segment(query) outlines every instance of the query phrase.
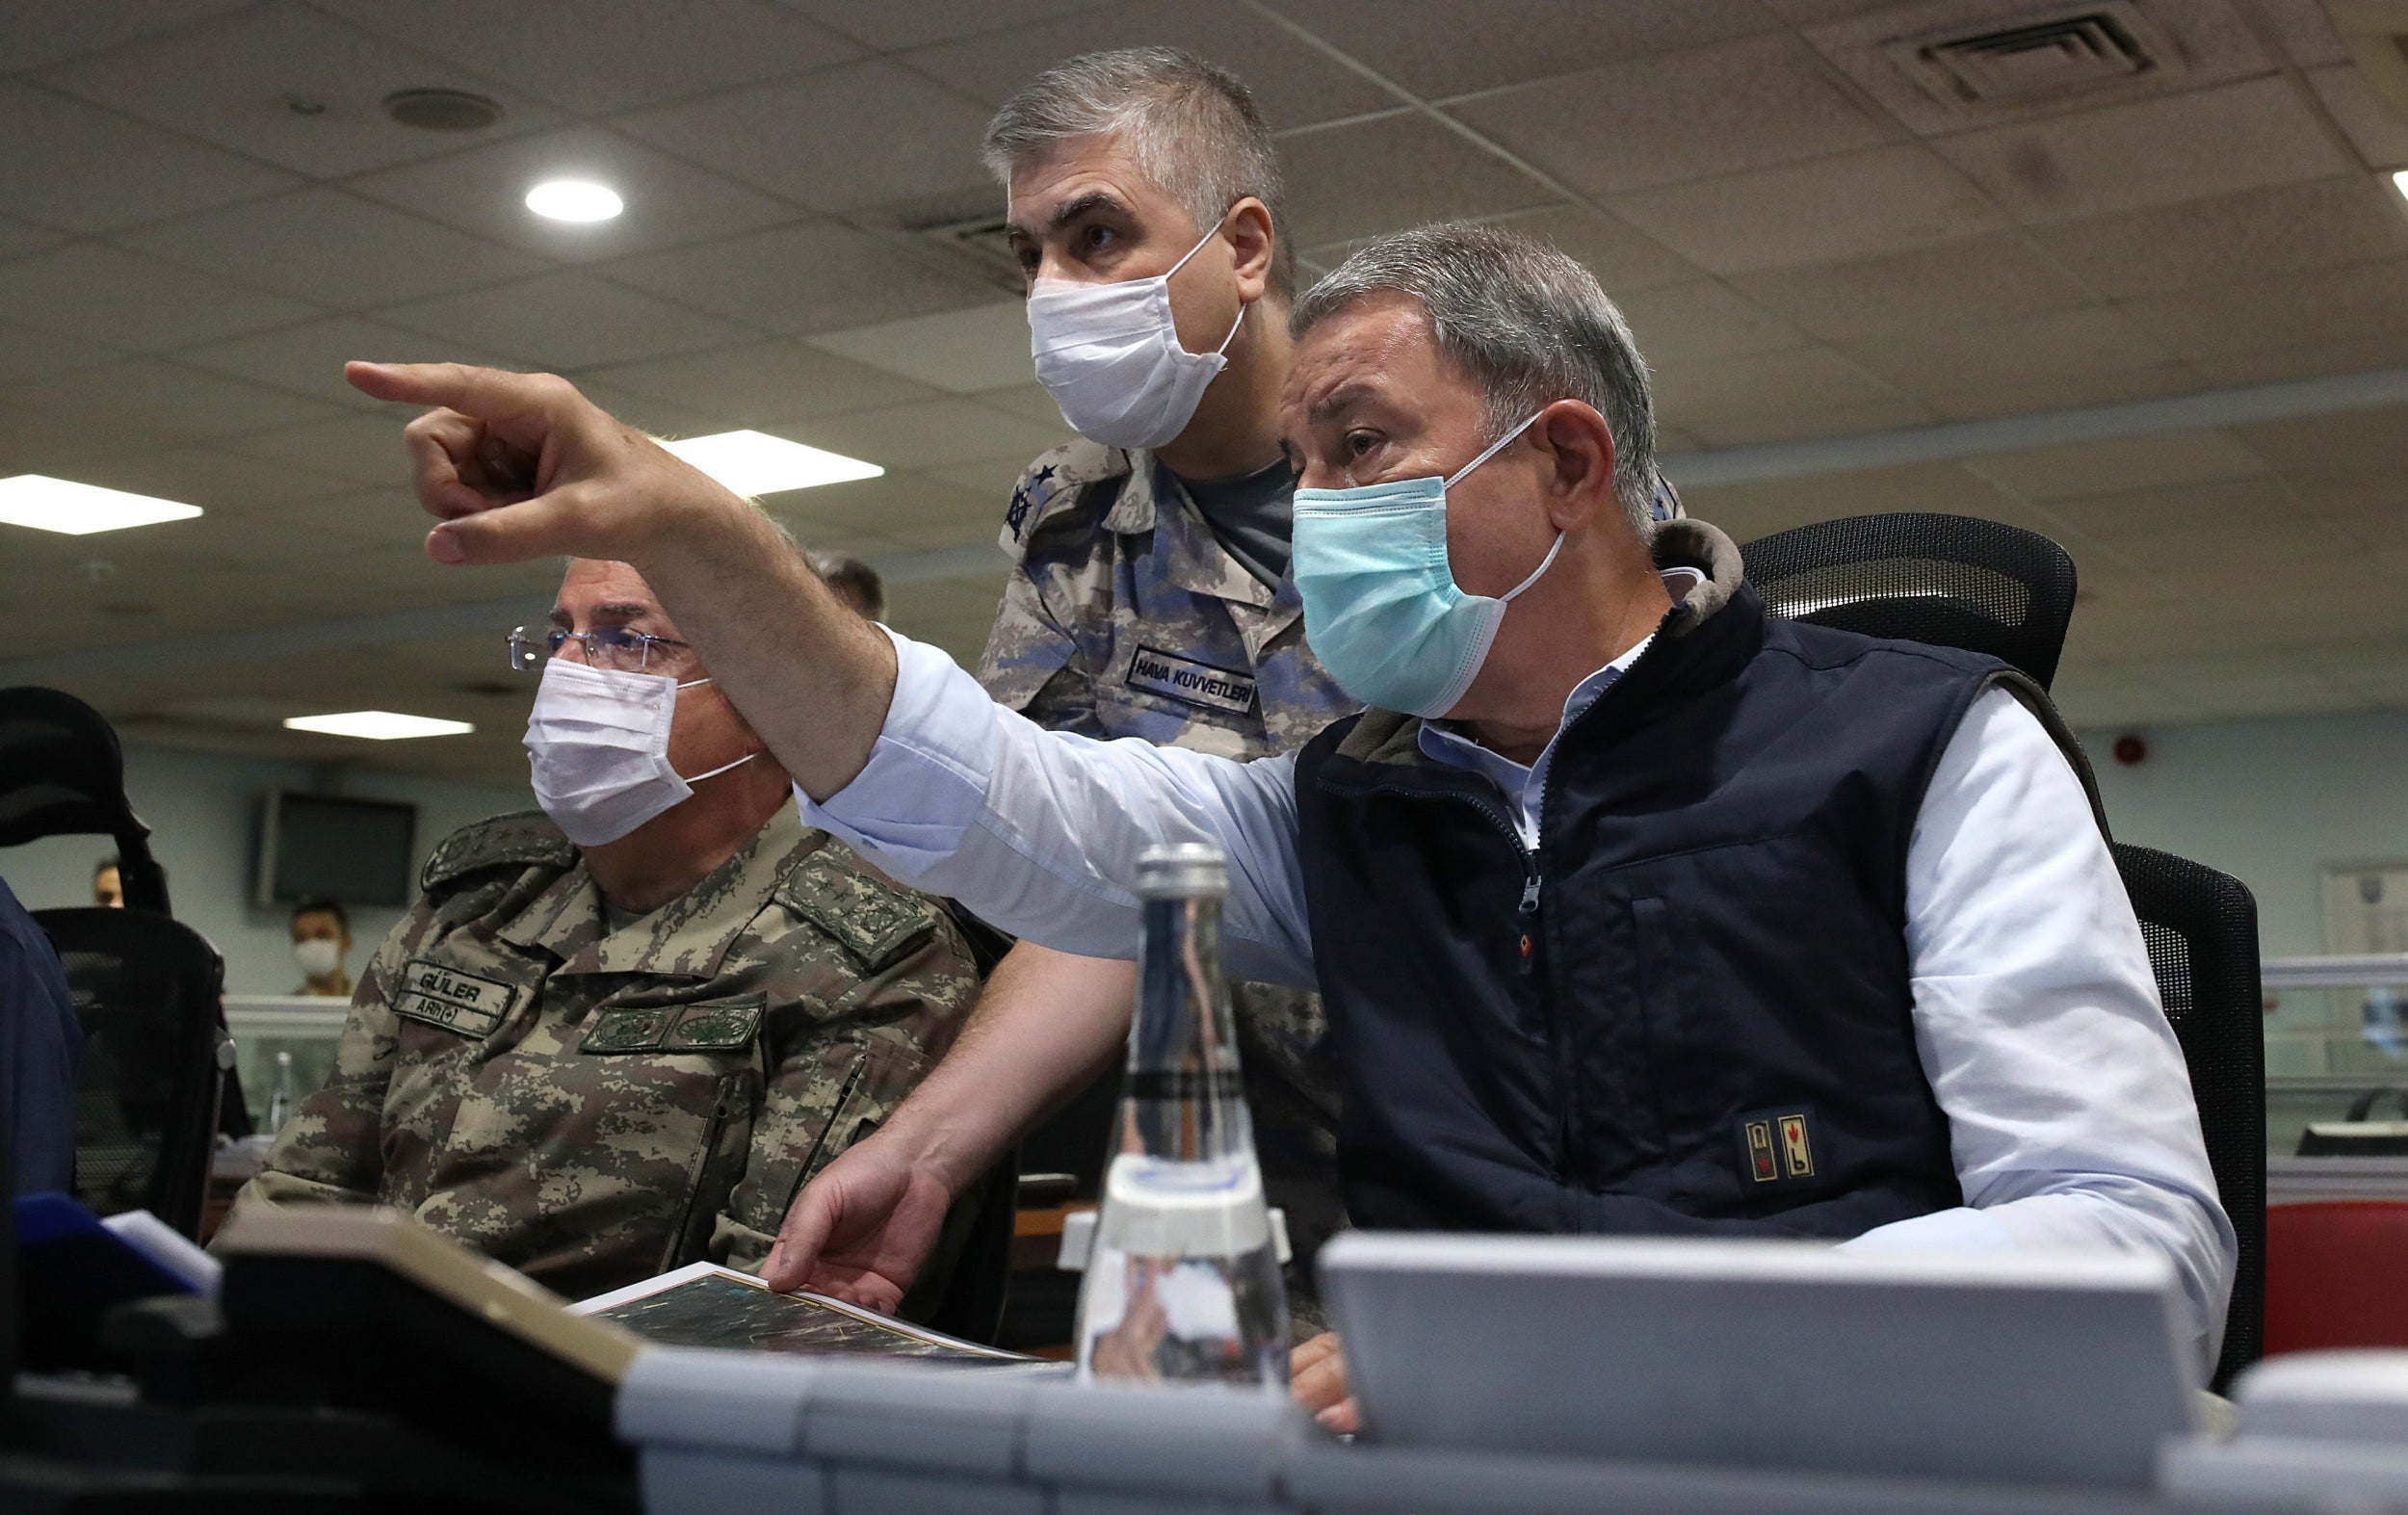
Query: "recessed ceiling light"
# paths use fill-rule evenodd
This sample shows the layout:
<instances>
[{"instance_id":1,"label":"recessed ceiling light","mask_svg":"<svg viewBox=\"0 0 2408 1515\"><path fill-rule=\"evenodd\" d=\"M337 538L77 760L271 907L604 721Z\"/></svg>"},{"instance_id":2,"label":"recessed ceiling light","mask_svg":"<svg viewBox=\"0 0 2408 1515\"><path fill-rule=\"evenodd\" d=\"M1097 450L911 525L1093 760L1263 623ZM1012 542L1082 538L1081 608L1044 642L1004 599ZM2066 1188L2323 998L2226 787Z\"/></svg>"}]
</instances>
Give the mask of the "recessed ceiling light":
<instances>
[{"instance_id":1,"label":"recessed ceiling light","mask_svg":"<svg viewBox=\"0 0 2408 1515\"><path fill-rule=\"evenodd\" d=\"M382 103L387 116L398 123L428 131L463 132L479 130L491 126L504 116L503 106L490 98L465 91L442 88L423 88L400 90L386 96Z\"/></svg>"},{"instance_id":2,"label":"recessed ceiling light","mask_svg":"<svg viewBox=\"0 0 2408 1515\"><path fill-rule=\"evenodd\" d=\"M28 473L0 480L0 523L78 535L199 516L203 510L191 505Z\"/></svg>"},{"instance_id":3,"label":"recessed ceiling light","mask_svg":"<svg viewBox=\"0 0 2408 1515\"><path fill-rule=\"evenodd\" d=\"M2394 185L2404 196L2408 196L2408 169L2392 173L2390 177Z\"/></svg>"},{"instance_id":4,"label":"recessed ceiling light","mask_svg":"<svg viewBox=\"0 0 2408 1515\"><path fill-rule=\"evenodd\" d=\"M741 495L761 495L882 476L882 466L746 430L664 443L668 451Z\"/></svg>"},{"instance_id":5,"label":"recessed ceiling light","mask_svg":"<svg viewBox=\"0 0 2408 1515\"><path fill-rule=\"evenodd\" d=\"M373 710L286 718L281 724L288 729L323 734L381 741L473 733L472 723Z\"/></svg>"},{"instance_id":6,"label":"recessed ceiling light","mask_svg":"<svg viewBox=\"0 0 2408 1515\"><path fill-rule=\"evenodd\" d=\"M620 215L625 207L622 197L609 187L589 181L572 180L553 180L537 185L526 196L525 203L530 210L548 219L576 222L591 222L611 220Z\"/></svg>"}]
</instances>

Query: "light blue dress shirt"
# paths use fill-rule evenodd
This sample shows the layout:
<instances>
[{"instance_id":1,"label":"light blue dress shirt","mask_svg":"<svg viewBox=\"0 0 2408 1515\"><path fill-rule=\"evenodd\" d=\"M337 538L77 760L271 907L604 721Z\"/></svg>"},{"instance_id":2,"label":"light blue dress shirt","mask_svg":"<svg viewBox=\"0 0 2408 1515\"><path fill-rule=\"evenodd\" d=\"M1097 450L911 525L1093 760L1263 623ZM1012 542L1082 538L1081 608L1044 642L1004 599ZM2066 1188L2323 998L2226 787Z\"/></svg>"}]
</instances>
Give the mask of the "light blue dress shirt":
<instances>
[{"instance_id":1,"label":"light blue dress shirt","mask_svg":"<svg viewBox=\"0 0 2408 1515\"><path fill-rule=\"evenodd\" d=\"M2209 1166L2184 1058L2160 1006L2143 938L2081 785L2053 739L2010 692L1993 689L1975 701L1934 771L1909 845L1906 931L1919 1060L1950 1125L1952 1159L1966 1205L1878 1227L1845 1244L1865 1249L1987 1251L2113 1247L2165 1257L2180 1282L2202 1373L2215 1360L2237 1248ZM804 815L903 880L959 901L997 926L1063 952L1131 958L1139 936L1134 860L1150 845L1203 840L1225 851L1231 876L1222 941L1231 976L1314 986L1313 953L1299 861L1293 754L1241 763L1132 740L1106 742L1045 730L997 705L941 651L897 637L898 683L883 730L862 773L823 805L802 797ZM1528 839L1548 756L1528 770L1426 723L1425 752L1489 776L1522 814ZM1595 698L1641 648L1576 688L1566 719Z\"/></svg>"}]
</instances>

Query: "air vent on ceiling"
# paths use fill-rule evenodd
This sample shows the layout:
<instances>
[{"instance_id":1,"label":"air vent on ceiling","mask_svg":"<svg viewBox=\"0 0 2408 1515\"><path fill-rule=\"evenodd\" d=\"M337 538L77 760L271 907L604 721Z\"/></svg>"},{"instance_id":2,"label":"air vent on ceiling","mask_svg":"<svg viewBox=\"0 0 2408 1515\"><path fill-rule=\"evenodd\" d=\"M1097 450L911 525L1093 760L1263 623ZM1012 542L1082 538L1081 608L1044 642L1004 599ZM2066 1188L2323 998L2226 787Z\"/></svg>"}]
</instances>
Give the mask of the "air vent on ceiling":
<instances>
[{"instance_id":1,"label":"air vent on ceiling","mask_svg":"<svg viewBox=\"0 0 2408 1515\"><path fill-rule=\"evenodd\" d=\"M1005 218L993 215L913 225L909 228L949 252L955 262L969 264L987 281L1017 295L1025 290L1025 276L1007 235Z\"/></svg>"},{"instance_id":2,"label":"air vent on ceiling","mask_svg":"<svg viewBox=\"0 0 2408 1515\"><path fill-rule=\"evenodd\" d=\"M2186 71L2183 58L2131 0L2093 0L2088 4L2054 7L2028 13L2012 23L1901 39L1885 44L1883 53L1935 99L1965 115L2024 107L2126 89L2144 89Z\"/></svg>"}]
</instances>

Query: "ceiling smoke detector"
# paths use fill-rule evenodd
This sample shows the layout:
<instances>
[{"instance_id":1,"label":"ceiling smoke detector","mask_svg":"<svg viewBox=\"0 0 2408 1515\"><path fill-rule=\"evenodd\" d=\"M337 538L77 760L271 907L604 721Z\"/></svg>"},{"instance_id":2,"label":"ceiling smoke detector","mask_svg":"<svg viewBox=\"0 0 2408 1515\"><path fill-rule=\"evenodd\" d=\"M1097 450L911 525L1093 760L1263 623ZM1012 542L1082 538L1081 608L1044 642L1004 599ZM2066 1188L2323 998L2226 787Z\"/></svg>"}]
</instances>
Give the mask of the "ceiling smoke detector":
<instances>
[{"instance_id":1,"label":"ceiling smoke detector","mask_svg":"<svg viewBox=\"0 0 2408 1515\"><path fill-rule=\"evenodd\" d=\"M481 130L497 123L505 114L502 105L487 97L458 89L422 88L402 90L386 96L381 105L387 117L401 124L428 131L465 132Z\"/></svg>"},{"instance_id":2,"label":"ceiling smoke detector","mask_svg":"<svg viewBox=\"0 0 2408 1515\"><path fill-rule=\"evenodd\" d=\"M2087 4L2060 6L2030 13L2007 26L1993 25L1894 40L1880 49L1889 61L1937 101L1963 115L2018 108L2117 91L2148 88L2186 71L2184 58L2131 0L2093 0Z\"/></svg>"}]
</instances>

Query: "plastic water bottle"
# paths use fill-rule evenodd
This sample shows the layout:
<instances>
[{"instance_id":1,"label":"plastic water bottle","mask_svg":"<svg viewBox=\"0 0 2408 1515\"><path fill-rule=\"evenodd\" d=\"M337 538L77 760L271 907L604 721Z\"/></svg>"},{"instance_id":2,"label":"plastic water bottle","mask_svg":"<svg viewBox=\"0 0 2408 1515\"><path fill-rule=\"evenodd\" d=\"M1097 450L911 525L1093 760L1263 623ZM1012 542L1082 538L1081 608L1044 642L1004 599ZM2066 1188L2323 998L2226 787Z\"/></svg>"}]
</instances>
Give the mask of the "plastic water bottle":
<instances>
[{"instance_id":1,"label":"plastic water bottle","mask_svg":"<svg viewBox=\"0 0 2408 1515\"><path fill-rule=\"evenodd\" d=\"M265 1123L265 1134L272 1135L279 1131L291 1113L295 1102L294 1062L290 1050L278 1050L275 1056L275 1074Z\"/></svg>"},{"instance_id":2,"label":"plastic water bottle","mask_svg":"<svg viewBox=\"0 0 2408 1515\"><path fill-rule=\"evenodd\" d=\"M1138 862L1142 917L1139 980L1123 1096L1109 1148L1102 1202L1078 1304L1078 1364L1083 1376L1232 1383L1283 1392L1288 1382L1288 1309L1241 1082L1233 1015L1219 962L1220 907L1227 888L1224 859L1209 846L1150 849Z\"/></svg>"}]
</instances>

